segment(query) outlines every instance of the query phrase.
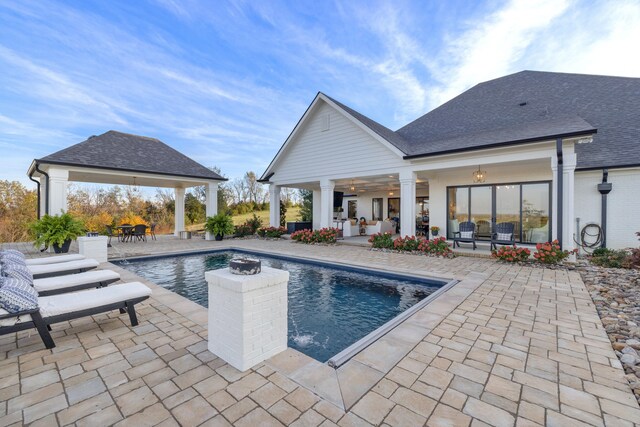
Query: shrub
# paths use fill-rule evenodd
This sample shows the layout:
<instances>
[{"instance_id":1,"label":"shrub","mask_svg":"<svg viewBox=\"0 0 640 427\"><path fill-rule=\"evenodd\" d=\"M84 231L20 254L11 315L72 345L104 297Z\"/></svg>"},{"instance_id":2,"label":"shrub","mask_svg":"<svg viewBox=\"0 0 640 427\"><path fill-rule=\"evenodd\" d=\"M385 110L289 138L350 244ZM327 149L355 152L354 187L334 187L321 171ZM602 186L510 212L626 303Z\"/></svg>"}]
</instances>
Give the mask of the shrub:
<instances>
[{"instance_id":1,"label":"shrub","mask_svg":"<svg viewBox=\"0 0 640 427\"><path fill-rule=\"evenodd\" d=\"M492 250L492 257L496 258L499 260L507 262L520 262L527 261L531 253L529 249L520 247L519 248L514 245L512 246L502 246L496 250Z\"/></svg>"},{"instance_id":2,"label":"shrub","mask_svg":"<svg viewBox=\"0 0 640 427\"><path fill-rule=\"evenodd\" d=\"M400 237L396 238L393 242L393 247L395 250L412 252L413 251L417 251L420 244L420 240L419 240L414 236L405 236L404 238Z\"/></svg>"},{"instance_id":3,"label":"shrub","mask_svg":"<svg viewBox=\"0 0 640 427\"><path fill-rule=\"evenodd\" d=\"M299 242L308 244L313 243L335 243L338 235L339 230L336 228L323 228L319 230L301 230L294 232L291 236L292 239Z\"/></svg>"},{"instance_id":4,"label":"shrub","mask_svg":"<svg viewBox=\"0 0 640 427\"><path fill-rule=\"evenodd\" d=\"M373 235L369 238L368 242L372 244L372 248L387 249L394 249L394 242L392 238L390 233L386 232L387 233L378 233Z\"/></svg>"},{"instance_id":5,"label":"shrub","mask_svg":"<svg viewBox=\"0 0 640 427\"><path fill-rule=\"evenodd\" d=\"M605 248L598 248L592 253L590 260L592 264L603 267L610 268L632 268L632 254L626 250L617 250Z\"/></svg>"},{"instance_id":6,"label":"shrub","mask_svg":"<svg viewBox=\"0 0 640 427\"><path fill-rule=\"evenodd\" d=\"M554 240L553 242L541 243L536 244L536 253L534 253L534 258L539 262L546 264L557 264L561 262L565 259L572 253L577 252L577 250L571 251L565 250L561 250L558 240Z\"/></svg>"},{"instance_id":7,"label":"shrub","mask_svg":"<svg viewBox=\"0 0 640 427\"><path fill-rule=\"evenodd\" d=\"M443 236L430 240L423 240L419 245L418 249L426 254L438 256L449 257L453 255L453 252L450 247L444 236Z\"/></svg>"},{"instance_id":8,"label":"shrub","mask_svg":"<svg viewBox=\"0 0 640 427\"><path fill-rule=\"evenodd\" d=\"M287 231L285 227L263 227L258 230L257 233L260 237L267 238L279 238L284 234L286 234L286 230Z\"/></svg>"},{"instance_id":9,"label":"shrub","mask_svg":"<svg viewBox=\"0 0 640 427\"><path fill-rule=\"evenodd\" d=\"M234 233L236 237L240 237L249 236L254 234L254 231L252 227L246 221L245 223L237 226L235 226L235 233Z\"/></svg>"}]
</instances>

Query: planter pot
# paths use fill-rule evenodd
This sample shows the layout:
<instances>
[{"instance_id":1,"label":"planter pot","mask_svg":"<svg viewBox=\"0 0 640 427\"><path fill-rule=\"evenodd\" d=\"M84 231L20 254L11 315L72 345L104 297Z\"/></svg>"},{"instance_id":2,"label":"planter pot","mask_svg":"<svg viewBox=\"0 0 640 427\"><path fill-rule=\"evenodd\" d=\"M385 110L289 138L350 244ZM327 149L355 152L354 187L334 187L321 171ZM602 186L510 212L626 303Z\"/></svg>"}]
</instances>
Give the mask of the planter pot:
<instances>
[{"instance_id":1,"label":"planter pot","mask_svg":"<svg viewBox=\"0 0 640 427\"><path fill-rule=\"evenodd\" d=\"M437 237L439 233L439 231L432 231L431 233L433 237Z\"/></svg>"},{"instance_id":2,"label":"planter pot","mask_svg":"<svg viewBox=\"0 0 640 427\"><path fill-rule=\"evenodd\" d=\"M216 235L215 236L215 240L218 241L222 241L224 236L223 234L218 234Z\"/></svg>"},{"instance_id":3,"label":"planter pot","mask_svg":"<svg viewBox=\"0 0 640 427\"><path fill-rule=\"evenodd\" d=\"M56 243L53 244L53 248L55 253L67 253L69 250L71 242L71 240L69 239L64 242L62 246L60 246Z\"/></svg>"}]
</instances>

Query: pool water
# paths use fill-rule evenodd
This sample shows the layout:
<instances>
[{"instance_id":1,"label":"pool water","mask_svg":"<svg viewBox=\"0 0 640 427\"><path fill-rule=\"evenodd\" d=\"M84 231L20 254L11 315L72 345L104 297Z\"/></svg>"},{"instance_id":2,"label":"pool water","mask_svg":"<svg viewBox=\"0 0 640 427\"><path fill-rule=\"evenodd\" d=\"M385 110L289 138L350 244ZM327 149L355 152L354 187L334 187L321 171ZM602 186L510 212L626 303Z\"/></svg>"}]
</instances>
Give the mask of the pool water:
<instances>
[{"instance_id":1,"label":"pool water","mask_svg":"<svg viewBox=\"0 0 640 427\"><path fill-rule=\"evenodd\" d=\"M259 255L263 266L289 271L290 277L288 288L288 346L317 360L324 362L358 340L417 303L444 285L444 282L422 279L410 280L371 273L329 267L319 264ZM120 266L203 306L208 307L208 288L204 275L206 271L227 267L235 252L226 251L204 254L177 256L119 262Z\"/></svg>"}]
</instances>

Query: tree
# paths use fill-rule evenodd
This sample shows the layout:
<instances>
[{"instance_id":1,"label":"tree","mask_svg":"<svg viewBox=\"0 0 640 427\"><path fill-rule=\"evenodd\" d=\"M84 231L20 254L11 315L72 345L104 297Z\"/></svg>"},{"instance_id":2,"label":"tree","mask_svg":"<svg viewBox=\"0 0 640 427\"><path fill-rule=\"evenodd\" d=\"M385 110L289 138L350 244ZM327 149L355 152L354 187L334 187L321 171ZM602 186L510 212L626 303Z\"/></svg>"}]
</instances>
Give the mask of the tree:
<instances>
[{"instance_id":1,"label":"tree","mask_svg":"<svg viewBox=\"0 0 640 427\"><path fill-rule=\"evenodd\" d=\"M280 226L284 227L285 225L286 227L286 217L287 207L285 203L281 200L280 201Z\"/></svg>"},{"instance_id":2,"label":"tree","mask_svg":"<svg viewBox=\"0 0 640 427\"><path fill-rule=\"evenodd\" d=\"M185 195L185 215L188 221L192 224L196 222L204 222L205 218L205 206L191 191Z\"/></svg>"},{"instance_id":3,"label":"tree","mask_svg":"<svg viewBox=\"0 0 640 427\"><path fill-rule=\"evenodd\" d=\"M17 181L0 180L0 242L11 242L26 241L29 239L28 224L37 219L37 192L34 190L29 190L23 185Z\"/></svg>"},{"instance_id":4,"label":"tree","mask_svg":"<svg viewBox=\"0 0 640 427\"><path fill-rule=\"evenodd\" d=\"M313 217L313 190L300 189L299 194L301 201L301 207L300 211L301 221L312 221Z\"/></svg>"}]
</instances>

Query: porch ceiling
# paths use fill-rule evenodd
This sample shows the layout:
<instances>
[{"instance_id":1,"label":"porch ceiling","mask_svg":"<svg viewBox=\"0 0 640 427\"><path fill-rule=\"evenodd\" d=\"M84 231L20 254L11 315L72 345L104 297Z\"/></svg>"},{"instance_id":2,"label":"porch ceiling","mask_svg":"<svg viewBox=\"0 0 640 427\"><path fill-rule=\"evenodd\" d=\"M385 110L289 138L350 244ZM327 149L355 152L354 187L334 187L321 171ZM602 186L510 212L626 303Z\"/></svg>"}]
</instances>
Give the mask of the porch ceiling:
<instances>
[{"instance_id":1,"label":"porch ceiling","mask_svg":"<svg viewBox=\"0 0 640 427\"><path fill-rule=\"evenodd\" d=\"M355 194L379 192L392 192L399 195L400 186L398 174L389 174L367 177L360 177L352 179L341 179L335 181L335 190L351 194ZM428 190L428 180L424 178L418 177L416 184L416 190Z\"/></svg>"}]
</instances>

